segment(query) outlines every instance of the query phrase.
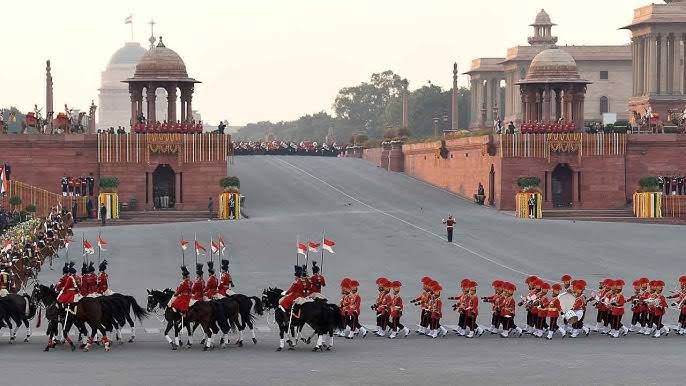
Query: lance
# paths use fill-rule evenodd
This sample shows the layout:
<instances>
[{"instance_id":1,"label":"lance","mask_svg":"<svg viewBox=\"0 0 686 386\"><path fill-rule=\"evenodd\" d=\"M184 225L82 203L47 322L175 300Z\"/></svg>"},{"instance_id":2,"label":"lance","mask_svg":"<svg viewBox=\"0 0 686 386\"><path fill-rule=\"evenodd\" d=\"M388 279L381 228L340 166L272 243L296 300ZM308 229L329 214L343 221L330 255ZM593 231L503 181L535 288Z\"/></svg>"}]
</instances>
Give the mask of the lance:
<instances>
[{"instance_id":1,"label":"lance","mask_svg":"<svg viewBox=\"0 0 686 386\"><path fill-rule=\"evenodd\" d=\"M212 242L212 238L210 234L209 246L210 248L210 256L209 260L212 261L213 261L213 257Z\"/></svg>"},{"instance_id":2,"label":"lance","mask_svg":"<svg viewBox=\"0 0 686 386\"><path fill-rule=\"evenodd\" d=\"M181 231L181 240L179 246L180 244L182 255L182 266L185 266L185 251L182 245L181 246L181 241L183 241L183 234Z\"/></svg>"},{"instance_id":3,"label":"lance","mask_svg":"<svg viewBox=\"0 0 686 386\"><path fill-rule=\"evenodd\" d=\"M195 259L195 263L197 267L198 259L198 252L196 244L197 244L197 233L194 233L194 243Z\"/></svg>"},{"instance_id":4,"label":"lance","mask_svg":"<svg viewBox=\"0 0 686 386\"><path fill-rule=\"evenodd\" d=\"M305 272L306 274L308 264L309 252L310 247L309 243L309 239L308 239L305 251Z\"/></svg>"},{"instance_id":5,"label":"lance","mask_svg":"<svg viewBox=\"0 0 686 386\"><path fill-rule=\"evenodd\" d=\"M100 244L101 236L101 231L99 231L98 236L97 245L98 243L98 264L100 264L101 260L101 249L102 249Z\"/></svg>"},{"instance_id":6,"label":"lance","mask_svg":"<svg viewBox=\"0 0 686 386\"><path fill-rule=\"evenodd\" d=\"M299 265L299 249L299 235L297 235L296 238L296 266Z\"/></svg>"},{"instance_id":7,"label":"lance","mask_svg":"<svg viewBox=\"0 0 686 386\"><path fill-rule=\"evenodd\" d=\"M86 259L85 244L85 235L86 234L82 233L82 252L83 260L85 263Z\"/></svg>"},{"instance_id":8,"label":"lance","mask_svg":"<svg viewBox=\"0 0 686 386\"><path fill-rule=\"evenodd\" d=\"M325 233L325 228L324 226L322 233L322 239L320 247L321 256L320 265L320 270L322 274L324 273L323 269L324 255L324 250L323 245L324 247Z\"/></svg>"}]
</instances>

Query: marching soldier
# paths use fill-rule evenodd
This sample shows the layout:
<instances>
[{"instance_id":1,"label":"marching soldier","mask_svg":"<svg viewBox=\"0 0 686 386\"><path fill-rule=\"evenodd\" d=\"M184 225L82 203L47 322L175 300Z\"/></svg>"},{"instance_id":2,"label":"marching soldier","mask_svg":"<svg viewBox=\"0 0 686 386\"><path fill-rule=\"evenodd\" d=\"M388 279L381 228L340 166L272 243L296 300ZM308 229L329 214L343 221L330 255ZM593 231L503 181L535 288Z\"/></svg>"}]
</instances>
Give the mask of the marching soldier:
<instances>
[{"instance_id":1,"label":"marching soldier","mask_svg":"<svg viewBox=\"0 0 686 386\"><path fill-rule=\"evenodd\" d=\"M381 337L385 336L385 331L388 325L388 306L387 297L389 294L389 280L383 277L376 280L379 292L377 296L376 303L370 307L376 311L377 328L376 335Z\"/></svg>"},{"instance_id":2,"label":"marching soldier","mask_svg":"<svg viewBox=\"0 0 686 386\"><path fill-rule=\"evenodd\" d=\"M193 285L189 278L190 273L186 266L181 266L182 279L175 292L174 296L170 299L169 306L179 312L185 314L188 310L192 294L191 290Z\"/></svg>"},{"instance_id":3,"label":"marching soldier","mask_svg":"<svg viewBox=\"0 0 686 386\"><path fill-rule=\"evenodd\" d=\"M416 332L421 335L424 335L428 333L430 313L429 312L429 303L431 282L434 281L428 276L424 276L421 280L422 286L422 290L418 296L411 300L411 303L420 306L420 322Z\"/></svg>"},{"instance_id":4,"label":"marching soldier","mask_svg":"<svg viewBox=\"0 0 686 386\"><path fill-rule=\"evenodd\" d=\"M474 281L470 281L469 286L469 296L468 301L465 302L466 305L465 310L465 324L470 330L466 337L468 338L472 338L475 336L480 336L483 334L483 330L477 323L478 312L479 298L476 293L478 284Z\"/></svg>"},{"instance_id":5,"label":"marching soldier","mask_svg":"<svg viewBox=\"0 0 686 386\"><path fill-rule=\"evenodd\" d=\"M427 335L434 339L438 337L439 333L441 337L445 337L447 333L447 329L440 323L442 316L442 303L441 296L442 286L438 282L434 281L432 284L431 291L432 297L430 301L430 321L429 326L430 330Z\"/></svg>"},{"instance_id":6,"label":"marching soldier","mask_svg":"<svg viewBox=\"0 0 686 386\"><path fill-rule=\"evenodd\" d=\"M339 332L339 336L344 337L348 339L352 339L354 330L355 328L352 322L352 298L350 294L350 285L351 279L347 277L342 280L340 285L341 289L341 299L339 303L339 307L345 324L345 329Z\"/></svg>"},{"instance_id":7,"label":"marching soldier","mask_svg":"<svg viewBox=\"0 0 686 386\"><path fill-rule=\"evenodd\" d=\"M394 281L390 284L393 291L391 297L390 306L391 332L389 336L390 339L394 339L401 329L404 333L404 336L406 337L410 334L410 329L400 323L400 319L402 315L403 307L403 303L402 298L399 293L401 286L401 281Z\"/></svg>"},{"instance_id":8,"label":"marching soldier","mask_svg":"<svg viewBox=\"0 0 686 386\"><path fill-rule=\"evenodd\" d=\"M368 332L366 328L360 324L359 320L359 316L361 312L361 298L358 292L359 284L358 280L351 280L350 285L351 307L351 314L353 319L353 323L355 330L355 334L360 333L362 334L362 338L366 337Z\"/></svg>"},{"instance_id":9,"label":"marching soldier","mask_svg":"<svg viewBox=\"0 0 686 386\"><path fill-rule=\"evenodd\" d=\"M458 324L455 330L456 333L461 336L465 336L467 327L466 322L466 310L465 312L466 305L469 299L469 294L470 290L469 288L471 281L468 279L463 279L460 284L461 289L462 293L459 295L454 297L450 297L449 300L456 301L452 308L458 313Z\"/></svg>"},{"instance_id":10,"label":"marching soldier","mask_svg":"<svg viewBox=\"0 0 686 386\"><path fill-rule=\"evenodd\" d=\"M624 307L626 300L622 293L622 289L625 284L623 280L619 279L613 281L612 292L610 296L610 306L609 313L611 328L610 335L615 338L618 338L620 329L621 329L624 337L629 332L628 328L622 324L622 318L624 314Z\"/></svg>"},{"instance_id":11,"label":"marching soldier","mask_svg":"<svg viewBox=\"0 0 686 386\"><path fill-rule=\"evenodd\" d=\"M498 330L501 323L500 316L500 304L502 300L503 285L504 283L500 280L496 280L491 284L494 290L494 294L490 296L486 297L482 297L482 301L487 303L491 303L492 307L492 313L491 326L487 329L493 334L502 332Z\"/></svg>"},{"instance_id":12,"label":"marching soldier","mask_svg":"<svg viewBox=\"0 0 686 386\"><path fill-rule=\"evenodd\" d=\"M678 279L680 287L680 291L673 295L668 298L675 299L673 305L679 309L680 313L678 321L679 324L677 332L680 336L686 334L686 275L682 275Z\"/></svg>"},{"instance_id":13,"label":"marching soldier","mask_svg":"<svg viewBox=\"0 0 686 386\"><path fill-rule=\"evenodd\" d=\"M654 280L649 283L651 293L647 300L649 316L648 328L644 334L649 335L654 331L653 337L658 338L663 334L668 335L670 331L667 326L663 325L662 320L668 306L665 296L662 294L665 284L662 280Z\"/></svg>"},{"instance_id":14,"label":"marching soldier","mask_svg":"<svg viewBox=\"0 0 686 386\"><path fill-rule=\"evenodd\" d=\"M575 338L582 332L588 336L590 329L583 324L583 319L585 315L587 299L583 294L587 284L584 280L579 279L571 282L573 293L575 297L575 300L572 307L575 317L572 323L572 332L570 337Z\"/></svg>"},{"instance_id":15,"label":"marching soldier","mask_svg":"<svg viewBox=\"0 0 686 386\"><path fill-rule=\"evenodd\" d=\"M516 290L516 286L506 281L503 285L503 297L500 308L503 324L503 331L500 335L506 339L513 330L517 332L521 336L523 332L521 328L517 327L514 322L516 310L516 303L514 297L514 293Z\"/></svg>"},{"instance_id":16,"label":"marching soldier","mask_svg":"<svg viewBox=\"0 0 686 386\"><path fill-rule=\"evenodd\" d=\"M549 324L548 332L546 336L547 340L551 340L555 332L559 331L563 339L566 335L566 329L559 327L557 322L560 315L561 310L562 310L559 298L558 297L562 289L562 285L556 283L551 286L552 292L552 296L546 310L547 310L547 317L549 317Z\"/></svg>"},{"instance_id":17,"label":"marching soldier","mask_svg":"<svg viewBox=\"0 0 686 386\"><path fill-rule=\"evenodd\" d=\"M447 240L448 242L452 242L453 236L453 226L454 228L455 221L452 215L450 214L447 219L443 219L442 222L446 225L447 235Z\"/></svg>"}]
</instances>

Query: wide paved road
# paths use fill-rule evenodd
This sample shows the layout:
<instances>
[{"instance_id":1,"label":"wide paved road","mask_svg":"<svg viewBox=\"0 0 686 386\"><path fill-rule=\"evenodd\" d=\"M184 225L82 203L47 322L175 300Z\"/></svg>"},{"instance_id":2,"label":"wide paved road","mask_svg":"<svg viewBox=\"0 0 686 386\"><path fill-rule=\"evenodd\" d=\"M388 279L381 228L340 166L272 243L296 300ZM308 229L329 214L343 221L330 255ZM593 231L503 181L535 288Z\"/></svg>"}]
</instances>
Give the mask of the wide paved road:
<instances>
[{"instance_id":1,"label":"wide paved road","mask_svg":"<svg viewBox=\"0 0 686 386\"><path fill-rule=\"evenodd\" d=\"M235 174L240 176L250 219L234 222L209 222L104 228L103 237L109 240L110 280L115 290L132 294L145 304L145 289L176 286L181 259L177 245L182 232L185 238L196 236L207 245L210 235L222 234L229 243L232 270L239 292L257 294L268 285L286 286L290 281L295 260L295 240L319 239L323 228L336 243L336 255L327 255L323 267L329 283L324 294L337 301L341 277L352 276L361 282L364 324L375 324L369 307L375 294L374 280L381 275L402 281L405 299L419 292L418 280L427 273L443 283L445 298L456 291L459 281L466 276L480 283L480 295L488 295L490 281L499 278L521 283L525 275L533 272L553 281L565 272L586 279L591 286L599 277L622 277L628 282L639 276L664 279L671 289L680 273L686 272L684 228L679 226L559 221L523 221L503 213L476 206L449 193L400 174L388 173L361 160L305 157L247 156L235 157ZM355 341L337 340L336 352L314 353L301 346L296 352L274 352L277 342L267 317L259 318L258 345L203 353L198 347L173 353L157 330L161 323L154 316L145 321L136 343L113 347L113 352L68 352L63 348L43 354L44 337L36 336L30 344L0 344L0 360L3 364L0 379L27 385L104 383L109 384L173 384L183 382L194 384L419 384L682 384L686 338L672 335L659 339L633 335L616 341L605 336L547 341L530 337L503 339L492 335L470 340L451 335L437 341L414 335L393 341L374 337ZM457 217L455 244L446 243L441 219L452 213ZM409 306L403 319L409 326L417 321L417 311ZM456 319L446 303L444 310L446 324L455 324ZM43 272L40 279L51 282L58 276L56 272ZM99 228L83 229L85 237L94 240ZM481 325L491 321L486 307L482 305ZM677 315L670 311L668 324L674 324Z\"/></svg>"}]
</instances>

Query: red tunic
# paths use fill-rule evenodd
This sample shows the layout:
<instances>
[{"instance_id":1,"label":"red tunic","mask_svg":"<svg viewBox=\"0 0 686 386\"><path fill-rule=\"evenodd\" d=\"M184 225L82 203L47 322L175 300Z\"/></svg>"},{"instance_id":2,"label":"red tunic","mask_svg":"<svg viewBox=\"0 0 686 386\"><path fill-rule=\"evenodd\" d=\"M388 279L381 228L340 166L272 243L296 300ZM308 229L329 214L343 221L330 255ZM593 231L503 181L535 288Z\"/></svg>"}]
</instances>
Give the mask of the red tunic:
<instances>
[{"instance_id":1,"label":"red tunic","mask_svg":"<svg viewBox=\"0 0 686 386\"><path fill-rule=\"evenodd\" d=\"M548 316L548 311L547 309L549 305L550 301L550 299L546 296L542 296L539 300L538 313L536 314L540 317L544 318Z\"/></svg>"},{"instance_id":2,"label":"red tunic","mask_svg":"<svg viewBox=\"0 0 686 386\"><path fill-rule=\"evenodd\" d=\"M513 297L506 297L501 301L500 308L500 312L502 316L507 317L514 317L515 315L516 303Z\"/></svg>"},{"instance_id":3,"label":"red tunic","mask_svg":"<svg viewBox=\"0 0 686 386\"><path fill-rule=\"evenodd\" d=\"M97 278L97 292L101 294L104 294L109 289L108 282L108 275L106 272L102 271L103 272L100 272Z\"/></svg>"},{"instance_id":4,"label":"red tunic","mask_svg":"<svg viewBox=\"0 0 686 386\"><path fill-rule=\"evenodd\" d=\"M361 298L359 294L356 293L352 295L352 311L353 315L359 315L361 310Z\"/></svg>"},{"instance_id":5,"label":"red tunic","mask_svg":"<svg viewBox=\"0 0 686 386\"><path fill-rule=\"evenodd\" d=\"M208 299L212 299L218 292L218 286L219 282L216 276L211 274L208 278L206 285L205 291L205 295Z\"/></svg>"},{"instance_id":6,"label":"red tunic","mask_svg":"<svg viewBox=\"0 0 686 386\"><path fill-rule=\"evenodd\" d=\"M431 317L436 319L440 319L442 316L442 301L439 297L432 302L431 309Z\"/></svg>"},{"instance_id":7,"label":"red tunic","mask_svg":"<svg viewBox=\"0 0 686 386\"><path fill-rule=\"evenodd\" d=\"M580 296L575 298L575 301L572 307L572 310L576 311L581 310L585 310L585 305L586 301L583 295Z\"/></svg>"},{"instance_id":8,"label":"red tunic","mask_svg":"<svg viewBox=\"0 0 686 386\"><path fill-rule=\"evenodd\" d=\"M196 301L202 301L204 296L205 286L205 282L203 278L202 277L198 277L193 284L191 290L192 295L192 299Z\"/></svg>"},{"instance_id":9,"label":"red tunic","mask_svg":"<svg viewBox=\"0 0 686 386\"><path fill-rule=\"evenodd\" d=\"M55 287L56 292L57 291L61 291L61 290L64 286L66 279L66 278L70 275L66 274L60 278Z\"/></svg>"},{"instance_id":10,"label":"red tunic","mask_svg":"<svg viewBox=\"0 0 686 386\"><path fill-rule=\"evenodd\" d=\"M559 299L557 297L553 297L549 303L548 306L547 316L552 318L556 318L560 316L561 306Z\"/></svg>"},{"instance_id":11,"label":"red tunic","mask_svg":"<svg viewBox=\"0 0 686 386\"><path fill-rule=\"evenodd\" d=\"M394 295L391 299L390 306L390 316L393 318L400 317L402 313L403 307L403 302L402 297L398 295Z\"/></svg>"},{"instance_id":12,"label":"red tunic","mask_svg":"<svg viewBox=\"0 0 686 386\"><path fill-rule=\"evenodd\" d=\"M350 294L346 294L342 296L340 303L340 307L341 313L343 316L347 316L351 315L352 307L352 297Z\"/></svg>"},{"instance_id":13,"label":"red tunic","mask_svg":"<svg viewBox=\"0 0 686 386\"><path fill-rule=\"evenodd\" d=\"M218 293L225 296L227 295L227 292L230 288L232 281L231 275L227 272L222 272L221 274L219 283L218 288Z\"/></svg>"},{"instance_id":14,"label":"red tunic","mask_svg":"<svg viewBox=\"0 0 686 386\"><path fill-rule=\"evenodd\" d=\"M387 312L386 304L384 301L385 298L387 293L381 292L377 295L376 304L376 312L379 314L383 314Z\"/></svg>"},{"instance_id":15,"label":"red tunic","mask_svg":"<svg viewBox=\"0 0 686 386\"><path fill-rule=\"evenodd\" d=\"M611 303L616 303L616 305L611 306L611 307L610 311L613 316L619 316L624 314L624 311L625 299L622 293L614 295L613 295L611 299Z\"/></svg>"},{"instance_id":16,"label":"red tunic","mask_svg":"<svg viewBox=\"0 0 686 386\"><path fill-rule=\"evenodd\" d=\"M320 275L321 274L316 274L311 277L310 281L311 293L321 293L321 288L325 286L326 286L325 280L324 276Z\"/></svg>"},{"instance_id":17,"label":"red tunic","mask_svg":"<svg viewBox=\"0 0 686 386\"><path fill-rule=\"evenodd\" d=\"M478 302L479 300L477 296L467 295L463 298L463 302L466 316L472 316L476 317L478 314Z\"/></svg>"},{"instance_id":18,"label":"red tunic","mask_svg":"<svg viewBox=\"0 0 686 386\"><path fill-rule=\"evenodd\" d=\"M661 294L652 297L658 299L658 305L656 306L649 306L649 312L654 315L659 316L660 316L664 315L668 306L665 296Z\"/></svg>"},{"instance_id":19,"label":"red tunic","mask_svg":"<svg viewBox=\"0 0 686 386\"><path fill-rule=\"evenodd\" d=\"M173 308L181 312L186 312L189 307L189 303L191 299L191 290L192 284L190 280L186 278L187 279L183 279L177 288L175 294L176 298L172 304Z\"/></svg>"},{"instance_id":20,"label":"red tunic","mask_svg":"<svg viewBox=\"0 0 686 386\"><path fill-rule=\"evenodd\" d=\"M305 290L303 282L299 279L296 279L291 285L287 291L285 296L281 298L279 302L280 306L287 310L291 307L294 301L298 298L305 296Z\"/></svg>"},{"instance_id":21,"label":"red tunic","mask_svg":"<svg viewBox=\"0 0 686 386\"><path fill-rule=\"evenodd\" d=\"M75 278L71 276L67 276L64 281L62 289L58 296L57 301L62 304L70 304L76 302L76 296L79 291L76 282Z\"/></svg>"}]
</instances>

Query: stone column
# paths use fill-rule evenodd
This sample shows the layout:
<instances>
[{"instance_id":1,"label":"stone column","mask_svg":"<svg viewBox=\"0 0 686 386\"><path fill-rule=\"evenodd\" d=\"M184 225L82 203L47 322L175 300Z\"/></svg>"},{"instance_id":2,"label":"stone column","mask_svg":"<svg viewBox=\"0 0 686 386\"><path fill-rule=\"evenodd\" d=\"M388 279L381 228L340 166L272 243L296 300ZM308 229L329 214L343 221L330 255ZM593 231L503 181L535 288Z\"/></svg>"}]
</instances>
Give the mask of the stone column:
<instances>
[{"instance_id":1,"label":"stone column","mask_svg":"<svg viewBox=\"0 0 686 386\"><path fill-rule=\"evenodd\" d=\"M459 102L458 73L457 63L455 61L453 69L453 80L452 99L451 110L452 108L451 117L452 118L451 125L451 130L459 130ZM405 102L407 98L407 92L405 92Z\"/></svg>"},{"instance_id":2,"label":"stone column","mask_svg":"<svg viewBox=\"0 0 686 386\"><path fill-rule=\"evenodd\" d=\"M136 121L138 114L138 100L137 100L135 95L134 94L130 94L131 104L131 112L130 125L133 126L136 122Z\"/></svg>"},{"instance_id":3,"label":"stone column","mask_svg":"<svg viewBox=\"0 0 686 386\"><path fill-rule=\"evenodd\" d=\"M684 68L682 60L683 58L683 35L677 33L674 38L674 92L672 93L680 95L684 93L683 88Z\"/></svg>"},{"instance_id":4,"label":"stone column","mask_svg":"<svg viewBox=\"0 0 686 386\"><path fill-rule=\"evenodd\" d=\"M556 89L558 90L555 90L555 118L556 122L562 115L562 111L561 100L562 98L560 89Z\"/></svg>"},{"instance_id":5,"label":"stone column","mask_svg":"<svg viewBox=\"0 0 686 386\"><path fill-rule=\"evenodd\" d=\"M177 90L177 86L178 85L174 84L166 88L167 94L168 111L167 118L167 122L171 123L176 121L176 110Z\"/></svg>"},{"instance_id":6,"label":"stone column","mask_svg":"<svg viewBox=\"0 0 686 386\"><path fill-rule=\"evenodd\" d=\"M637 96L644 95L645 91L645 40L642 38L636 38L638 48L637 55L637 59L638 63L637 68L638 73L636 75L638 87L637 88Z\"/></svg>"},{"instance_id":7,"label":"stone column","mask_svg":"<svg viewBox=\"0 0 686 386\"><path fill-rule=\"evenodd\" d=\"M470 80L471 99L470 116L470 126L475 127L478 120L479 113L477 106L478 104L477 85L475 80Z\"/></svg>"},{"instance_id":8,"label":"stone column","mask_svg":"<svg viewBox=\"0 0 686 386\"><path fill-rule=\"evenodd\" d=\"M668 70L667 66L668 40L666 34L661 34L659 41L659 83L658 94L667 94L667 90Z\"/></svg>"},{"instance_id":9,"label":"stone column","mask_svg":"<svg viewBox=\"0 0 686 386\"><path fill-rule=\"evenodd\" d=\"M638 72L638 57L637 53L638 51L638 47L635 36L631 38L632 55L632 96L637 96L638 88L637 76Z\"/></svg>"},{"instance_id":10,"label":"stone column","mask_svg":"<svg viewBox=\"0 0 686 386\"><path fill-rule=\"evenodd\" d=\"M492 111L492 92L491 81L489 78L484 85L482 81L482 86L484 89L485 100L486 116L485 120L484 125L488 125L491 121Z\"/></svg>"},{"instance_id":11,"label":"stone column","mask_svg":"<svg viewBox=\"0 0 686 386\"><path fill-rule=\"evenodd\" d=\"M657 94L659 89L658 69L659 69L657 44L658 40L656 35L649 35L648 41L649 43L649 68L648 72L649 78L649 92L652 94Z\"/></svg>"},{"instance_id":12,"label":"stone column","mask_svg":"<svg viewBox=\"0 0 686 386\"><path fill-rule=\"evenodd\" d=\"M550 109L551 103L550 93L551 91L549 86L546 86L543 92L543 121L548 122L550 122L551 118L551 113Z\"/></svg>"},{"instance_id":13,"label":"stone column","mask_svg":"<svg viewBox=\"0 0 686 386\"><path fill-rule=\"evenodd\" d=\"M523 123L528 121L528 100L527 96L524 92L520 92L521 102L521 110L523 113L522 117L522 121Z\"/></svg>"},{"instance_id":14,"label":"stone column","mask_svg":"<svg viewBox=\"0 0 686 386\"><path fill-rule=\"evenodd\" d=\"M186 117L189 122L193 120L192 107L192 95L189 95L187 101Z\"/></svg>"},{"instance_id":15,"label":"stone column","mask_svg":"<svg viewBox=\"0 0 686 386\"><path fill-rule=\"evenodd\" d=\"M577 94L578 105L577 109L578 115L578 123L577 128L581 128L580 129L584 127L585 116L584 109L585 99L585 95L582 91Z\"/></svg>"},{"instance_id":16,"label":"stone column","mask_svg":"<svg viewBox=\"0 0 686 386\"><path fill-rule=\"evenodd\" d=\"M146 96L147 106L147 116L148 122L152 123L156 122L156 86L149 84L147 88Z\"/></svg>"}]
</instances>

